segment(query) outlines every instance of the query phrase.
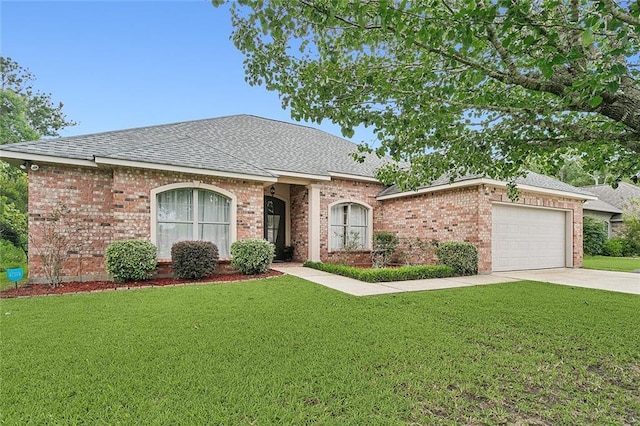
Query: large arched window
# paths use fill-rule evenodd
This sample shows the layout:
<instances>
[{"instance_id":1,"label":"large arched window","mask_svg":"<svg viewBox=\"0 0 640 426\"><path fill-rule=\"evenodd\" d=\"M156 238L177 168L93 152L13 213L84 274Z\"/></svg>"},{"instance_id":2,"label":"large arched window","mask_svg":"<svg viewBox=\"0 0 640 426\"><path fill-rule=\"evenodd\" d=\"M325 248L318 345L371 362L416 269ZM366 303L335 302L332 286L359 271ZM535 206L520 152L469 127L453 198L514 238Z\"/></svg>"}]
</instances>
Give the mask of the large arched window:
<instances>
[{"instance_id":1,"label":"large arched window","mask_svg":"<svg viewBox=\"0 0 640 426\"><path fill-rule=\"evenodd\" d=\"M152 209L154 223L153 230L159 259L171 259L171 247L175 242L185 240L195 240L210 241L217 245L221 258L228 258L230 245L235 237L233 224L235 204L233 199L219 192L199 187L178 187L178 188L161 191L162 187L154 191L154 205Z\"/></svg>"},{"instance_id":2,"label":"large arched window","mask_svg":"<svg viewBox=\"0 0 640 426\"><path fill-rule=\"evenodd\" d=\"M357 249L370 249L372 217L371 208L368 206L351 202L339 202L330 206L329 218L330 226L329 232L330 250Z\"/></svg>"}]
</instances>

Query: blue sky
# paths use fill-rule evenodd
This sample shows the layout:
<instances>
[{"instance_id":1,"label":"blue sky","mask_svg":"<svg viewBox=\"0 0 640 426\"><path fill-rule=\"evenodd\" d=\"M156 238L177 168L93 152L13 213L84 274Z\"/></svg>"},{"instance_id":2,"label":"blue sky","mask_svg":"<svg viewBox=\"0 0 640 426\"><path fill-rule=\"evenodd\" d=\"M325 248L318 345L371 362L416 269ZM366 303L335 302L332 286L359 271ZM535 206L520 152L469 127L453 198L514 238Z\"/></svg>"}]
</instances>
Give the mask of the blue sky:
<instances>
[{"instance_id":1,"label":"blue sky","mask_svg":"<svg viewBox=\"0 0 640 426\"><path fill-rule=\"evenodd\" d=\"M51 94L55 102L63 102L67 117L80 123L61 132L65 136L245 113L291 122L290 113L282 109L278 94L259 87L250 87L244 80L243 57L229 39L232 29L227 8L214 8L209 0L139 1L60 1L0 0L0 52L31 71L37 78L34 85L36 89ZM369 141L372 136L367 131L358 131L352 140L356 142ZM340 136L339 127L325 121L319 128Z\"/></svg>"}]
</instances>

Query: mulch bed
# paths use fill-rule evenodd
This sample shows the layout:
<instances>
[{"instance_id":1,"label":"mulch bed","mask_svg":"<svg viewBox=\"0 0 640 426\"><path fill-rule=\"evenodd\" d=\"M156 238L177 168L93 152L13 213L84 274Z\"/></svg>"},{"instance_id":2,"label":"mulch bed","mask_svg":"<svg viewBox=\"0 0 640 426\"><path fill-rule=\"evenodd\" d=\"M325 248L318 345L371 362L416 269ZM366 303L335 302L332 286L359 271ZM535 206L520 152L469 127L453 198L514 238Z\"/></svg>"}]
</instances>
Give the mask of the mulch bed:
<instances>
[{"instance_id":1,"label":"mulch bed","mask_svg":"<svg viewBox=\"0 0 640 426\"><path fill-rule=\"evenodd\" d=\"M238 273L222 274L216 274L204 279L198 280L180 280L172 277L164 278L153 278L149 280L123 283L116 283L112 281L104 281L68 282L60 284L56 289L47 284L29 284L22 286L8 288L0 292L0 298L8 298L75 293L82 293L96 291L101 291L130 289L146 287L155 287L209 283L244 281L279 276L284 274L274 270L269 270L263 274L251 275L243 275Z\"/></svg>"}]
</instances>

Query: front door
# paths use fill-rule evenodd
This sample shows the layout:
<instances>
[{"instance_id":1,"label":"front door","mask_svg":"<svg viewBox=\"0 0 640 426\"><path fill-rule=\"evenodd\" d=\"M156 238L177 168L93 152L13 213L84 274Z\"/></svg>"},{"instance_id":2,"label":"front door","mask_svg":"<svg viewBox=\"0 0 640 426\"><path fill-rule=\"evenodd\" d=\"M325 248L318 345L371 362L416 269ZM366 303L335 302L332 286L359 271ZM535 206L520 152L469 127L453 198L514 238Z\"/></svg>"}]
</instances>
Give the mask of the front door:
<instances>
[{"instance_id":1,"label":"front door","mask_svg":"<svg viewBox=\"0 0 640 426\"><path fill-rule=\"evenodd\" d=\"M266 196L264 198L264 238L275 245L276 250L275 259L278 260L283 260L283 250L285 246L285 222L285 202L274 197Z\"/></svg>"}]
</instances>

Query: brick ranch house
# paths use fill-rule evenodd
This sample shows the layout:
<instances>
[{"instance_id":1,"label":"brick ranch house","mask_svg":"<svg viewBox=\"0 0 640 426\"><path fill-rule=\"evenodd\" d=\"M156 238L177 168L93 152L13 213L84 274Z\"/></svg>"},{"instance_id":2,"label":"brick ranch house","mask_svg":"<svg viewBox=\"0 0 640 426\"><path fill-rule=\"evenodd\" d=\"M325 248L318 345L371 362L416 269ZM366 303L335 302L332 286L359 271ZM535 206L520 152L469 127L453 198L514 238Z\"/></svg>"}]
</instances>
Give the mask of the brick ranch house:
<instances>
[{"instance_id":1,"label":"brick ranch house","mask_svg":"<svg viewBox=\"0 0 640 426\"><path fill-rule=\"evenodd\" d=\"M275 244L280 257L285 246L294 247L294 260L332 261L344 255L345 244L356 243L362 248L352 253L355 262L368 262L373 232L392 231L400 238L405 261L433 260L432 241L468 241L479 247L479 272L582 266L582 202L595 198L577 188L533 173L518 182L521 195L518 202L509 201L505 182L475 177L450 182L442 181L416 191L404 192L393 186L387 188L374 178L374 171L384 161L372 155L359 164L348 155L357 149L353 143L313 128L247 115L241 115L8 145L0 148L0 159L25 166L29 175L29 225L32 233L60 202L69 207L69 258L63 269L65 280L105 278L104 249L115 240L135 238L151 240L157 247L161 271L169 271L171 243L184 239L212 240L219 248L221 259L229 258L229 246L234 240L262 236ZM30 249L30 276L35 282L44 278L41 261Z\"/></svg>"}]
</instances>

